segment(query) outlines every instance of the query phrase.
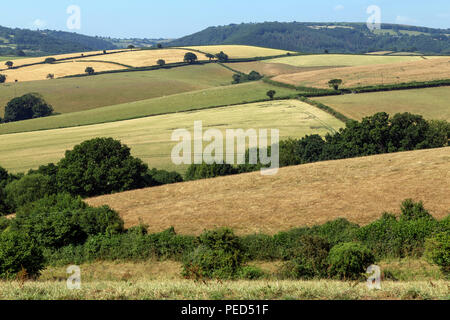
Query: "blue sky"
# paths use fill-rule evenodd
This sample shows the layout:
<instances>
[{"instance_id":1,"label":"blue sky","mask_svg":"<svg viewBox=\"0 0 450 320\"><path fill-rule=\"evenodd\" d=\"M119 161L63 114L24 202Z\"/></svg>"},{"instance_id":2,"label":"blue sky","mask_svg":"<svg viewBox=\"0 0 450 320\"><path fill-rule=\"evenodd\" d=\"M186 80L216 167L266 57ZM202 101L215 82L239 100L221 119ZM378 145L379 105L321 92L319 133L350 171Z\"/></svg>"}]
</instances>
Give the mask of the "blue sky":
<instances>
[{"instance_id":1,"label":"blue sky","mask_svg":"<svg viewBox=\"0 0 450 320\"><path fill-rule=\"evenodd\" d=\"M50 29L76 32L91 35L118 37L176 38L199 31L209 26L225 25L230 23L276 21L323 22L366 22L369 16L366 11L369 5L378 5L381 10L382 23L397 23L442 28L450 28L450 0L444 0L338 0L315 0L311 1L295 0L230 0L226 1L210 0L195 0L191 1L173 0L129 0L125 1L87 0L15 0L13 5L18 11L0 10L0 25L11 27ZM71 5L77 5L81 10L81 30L68 30L67 23L69 16L66 9Z\"/></svg>"}]
</instances>

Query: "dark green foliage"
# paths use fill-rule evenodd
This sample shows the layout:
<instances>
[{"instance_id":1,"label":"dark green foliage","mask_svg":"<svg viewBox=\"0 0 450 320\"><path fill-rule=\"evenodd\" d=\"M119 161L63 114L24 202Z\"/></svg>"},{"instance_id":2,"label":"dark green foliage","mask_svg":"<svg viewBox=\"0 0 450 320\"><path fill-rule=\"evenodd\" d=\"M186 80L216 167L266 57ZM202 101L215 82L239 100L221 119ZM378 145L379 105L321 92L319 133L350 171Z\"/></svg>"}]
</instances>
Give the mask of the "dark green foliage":
<instances>
[{"instance_id":1,"label":"dark green foliage","mask_svg":"<svg viewBox=\"0 0 450 320\"><path fill-rule=\"evenodd\" d=\"M293 258L284 264L281 270L281 276L286 278L297 279L302 279L323 278L327 276L328 266L328 257L331 246L327 241L319 237L313 236L302 236L300 239L298 248L292 254Z\"/></svg>"},{"instance_id":2,"label":"dark green foliage","mask_svg":"<svg viewBox=\"0 0 450 320\"><path fill-rule=\"evenodd\" d=\"M342 79L333 79L328 82L329 86L335 90L338 90L340 85L344 82L343 81Z\"/></svg>"},{"instance_id":3,"label":"dark green foliage","mask_svg":"<svg viewBox=\"0 0 450 320\"><path fill-rule=\"evenodd\" d=\"M86 197L125 191L138 188L145 186L144 176L149 168L139 159L132 157L129 148L118 141L111 138L97 138L92 140L86 141L79 145L75 146L72 151L67 151L65 157L58 164L57 182L59 190Z\"/></svg>"},{"instance_id":4,"label":"dark green foliage","mask_svg":"<svg viewBox=\"0 0 450 320\"><path fill-rule=\"evenodd\" d=\"M223 228L217 230L204 232L198 239L199 246L192 252L189 255L186 259L183 266L183 274L186 278L203 279L201 278L214 279L231 279L236 278L239 274L244 257L239 239L230 229Z\"/></svg>"},{"instance_id":5,"label":"dark green foliage","mask_svg":"<svg viewBox=\"0 0 450 320\"><path fill-rule=\"evenodd\" d=\"M6 81L7 76L2 74L0 74L0 84L7 82Z\"/></svg>"},{"instance_id":6,"label":"dark green foliage","mask_svg":"<svg viewBox=\"0 0 450 320\"><path fill-rule=\"evenodd\" d=\"M194 164L190 165L185 175L185 180L188 181L211 178L221 176L233 175L238 173L237 169L231 165L227 164L217 164L215 163L211 165L204 163L200 165Z\"/></svg>"},{"instance_id":7,"label":"dark green foliage","mask_svg":"<svg viewBox=\"0 0 450 320\"><path fill-rule=\"evenodd\" d=\"M183 182L183 177L177 172L170 172L163 170L162 170L153 169L148 171L145 178L146 178L146 186L157 186L176 183Z\"/></svg>"},{"instance_id":8,"label":"dark green foliage","mask_svg":"<svg viewBox=\"0 0 450 320\"><path fill-rule=\"evenodd\" d=\"M44 257L41 250L28 236L29 235L19 232L5 231L0 233L0 278L7 279L13 279L20 271L25 270L28 277L35 277L39 275L41 270L44 268Z\"/></svg>"},{"instance_id":9,"label":"dark green foliage","mask_svg":"<svg viewBox=\"0 0 450 320\"><path fill-rule=\"evenodd\" d=\"M6 202L10 208L18 208L28 203L30 203L40 199L46 196L56 193L56 187L54 183L52 183L52 179L48 176L40 174L31 174L23 177L19 180L16 180L7 185L5 189L6 197Z\"/></svg>"},{"instance_id":10,"label":"dark green foliage","mask_svg":"<svg viewBox=\"0 0 450 320\"><path fill-rule=\"evenodd\" d=\"M276 93L276 91L274 90L270 90L265 94L272 100L273 100Z\"/></svg>"},{"instance_id":11,"label":"dark green foliage","mask_svg":"<svg viewBox=\"0 0 450 320\"><path fill-rule=\"evenodd\" d=\"M89 75L93 75L95 72L94 68L90 67L87 67L85 70L85 72Z\"/></svg>"},{"instance_id":12,"label":"dark green foliage","mask_svg":"<svg viewBox=\"0 0 450 320\"><path fill-rule=\"evenodd\" d=\"M392 35L387 33L381 34L375 34L370 31L365 23L311 23L293 22L289 23L273 22L265 22L263 23L253 23L233 24L225 26L211 27L197 33L170 42L170 46L221 45L249 45L309 53L322 53L326 50L335 53L364 53L374 51L403 51L410 52L413 48L424 53L450 53L450 40L445 34L449 34L448 30L409 26L401 26L400 30L418 31L426 34L414 35L399 33ZM398 25L383 24L382 29L392 29ZM328 26L335 26L335 28L328 28Z\"/></svg>"},{"instance_id":13,"label":"dark green foliage","mask_svg":"<svg viewBox=\"0 0 450 320\"><path fill-rule=\"evenodd\" d=\"M52 64L52 63L56 62L56 59L52 57L49 57L45 59L44 62L44 63L48 64Z\"/></svg>"},{"instance_id":14,"label":"dark green foliage","mask_svg":"<svg viewBox=\"0 0 450 320\"><path fill-rule=\"evenodd\" d=\"M242 248L245 253L246 259L252 261L252 260L269 261L279 259L280 255L280 249L277 245L273 237L268 235L262 234L256 234L254 235L243 236L241 239L241 244Z\"/></svg>"},{"instance_id":15,"label":"dark green foliage","mask_svg":"<svg viewBox=\"0 0 450 320\"><path fill-rule=\"evenodd\" d=\"M52 106L45 102L43 98L39 95L35 93L30 93L13 99L6 105L5 110L4 118L3 122L11 122L25 120L35 118L50 116L53 112Z\"/></svg>"},{"instance_id":16,"label":"dark green foliage","mask_svg":"<svg viewBox=\"0 0 450 320\"><path fill-rule=\"evenodd\" d=\"M233 80L232 84L236 84L253 81L257 81L263 78L263 76L257 72L256 71L252 71L248 74L240 73L236 73L232 76Z\"/></svg>"},{"instance_id":17,"label":"dark green foliage","mask_svg":"<svg viewBox=\"0 0 450 320\"><path fill-rule=\"evenodd\" d=\"M315 236L321 237L327 241L333 246L340 243L345 242L350 242L355 240L357 230L359 230L359 225L352 223L345 219L341 218L336 220L328 222L322 225L318 226L314 226L310 228L309 234Z\"/></svg>"},{"instance_id":18,"label":"dark green foliage","mask_svg":"<svg viewBox=\"0 0 450 320\"><path fill-rule=\"evenodd\" d=\"M424 208L423 202L419 202L415 203L412 199L407 199L402 203L401 208L401 213L400 220L403 221L412 221L420 219L428 219L433 220L433 218L429 212Z\"/></svg>"},{"instance_id":19,"label":"dark green foliage","mask_svg":"<svg viewBox=\"0 0 450 320\"><path fill-rule=\"evenodd\" d=\"M8 218L2 217L0 215L0 233L2 232L9 227L10 223L10 220L6 219Z\"/></svg>"},{"instance_id":20,"label":"dark green foliage","mask_svg":"<svg viewBox=\"0 0 450 320\"><path fill-rule=\"evenodd\" d=\"M220 62L227 62L229 60L229 56L222 51L221 52L215 55L215 56L219 61Z\"/></svg>"},{"instance_id":21,"label":"dark green foliage","mask_svg":"<svg viewBox=\"0 0 450 320\"><path fill-rule=\"evenodd\" d=\"M439 233L430 238L426 240L425 249L425 255L430 262L438 265L445 274L448 275L450 274L450 229L447 229L445 232Z\"/></svg>"},{"instance_id":22,"label":"dark green foliage","mask_svg":"<svg viewBox=\"0 0 450 320\"><path fill-rule=\"evenodd\" d=\"M189 52L185 54L184 59L185 62L192 64L198 60L198 59L197 55L191 52Z\"/></svg>"},{"instance_id":23,"label":"dark green foliage","mask_svg":"<svg viewBox=\"0 0 450 320\"><path fill-rule=\"evenodd\" d=\"M166 61L162 59L161 59L157 61L157 64L162 67L163 66L166 64Z\"/></svg>"},{"instance_id":24,"label":"dark green foliage","mask_svg":"<svg viewBox=\"0 0 450 320\"><path fill-rule=\"evenodd\" d=\"M367 268L375 262L375 257L369 249L360 243L350 242L348 243L342 243L335 246L331 249L328 257L329 269L329 274L333 277L348 280L361 278L362 274L366 272Z\"/></svg>"},{"instance_id":25,"label":"dark green foliage","mask_svg":"<svg viewBox=\"0 0 450 320\"><path fill-rule=\"evenodd\" d=\"M251 280L258 280L264 277L265 275L264 271L257 267L253 266L245 266L241 268L239 272L239 277L240 279Z\"/></svg>"},{"instance_id":26,"label":"dark green foliage","mask_svg":"<svg viewBox=\"0 0 450 320\"><path fill-rule=\"evenodd\" d=\"M35 202L20 208L17 213L16 217L12 222L12 229L23 232L36 241L40 246L50 248L60 248L69 245L75 245L84 243L89 236L100 234L116 234L123 231L123 222L117 213L107 207L93 208L88 206L79 198L74 198L66 194L60 194L48 197Z\"/></svg>"}]
</instances>

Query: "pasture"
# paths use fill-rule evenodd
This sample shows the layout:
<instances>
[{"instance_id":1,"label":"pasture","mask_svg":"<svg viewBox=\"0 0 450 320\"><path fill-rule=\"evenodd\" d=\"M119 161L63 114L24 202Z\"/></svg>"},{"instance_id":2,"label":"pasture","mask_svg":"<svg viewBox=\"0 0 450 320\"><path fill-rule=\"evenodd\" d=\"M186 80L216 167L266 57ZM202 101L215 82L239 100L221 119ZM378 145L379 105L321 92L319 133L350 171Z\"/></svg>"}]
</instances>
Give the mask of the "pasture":
<instances>
[{"instance_id":1,"label":"pasture","mask_svg":"<svg viewBox=\"0 0 450 320\"><path fill-rule=\"evenodd\" d=\"M14 83L0 85L0 116L3 116L5 106L12 98L32 92L39 92L47 102L51 104L57 113L65 113L82 111L95 108L166 96L174 94L205 89L216 86L229 85L232 79L233 72L216 64L188 66L180 68L133 72L106 74L89 77L60 79Z\"/></svg>"},{"instance_id":2,"label":"pasture","mask_svg":"<svg viewBox=\"0 0 450 320\"><path fill-rule=\"evenodd\" d=\"M277 97L288 97L295 96L297 92L290 89L276 87L260 82L243 83L245 84L224 86L189 92L151 99L97 108L80 112L68 113L54 116L4 124L0 124L0 134L24 132L51 129L72 127L139 118L156 115L224 106L235 104L240 104L268 99L266 95L267 91L273 89L277 91Z\"/></svg>"},{"instance_id":3,"label":"pasture","mask_svg":"<svg viewBox=\"0 0 450 320\"><path fill-rule=\"evenodd\" d=\"M332 79L342 79L344 88L388 84L396 84L417 81L426 81L448 79L450 72L450 57L439 58L407 62L388 64L363 66L339 68L299 73L281 75L273 78L276 81L298 86L303 86L321 88L329 88L328 82Z\"/></svg>"},{"instance_id":4,"label":"pasture","mask_svg":"<svg viewBox=\"0 0 450 320\"><path fill-rule=\"evenodd\" d=\"M273 234L301 226L310 226L320 224L339 218L344 218L364 226L379 218L383 212L397 212L399 206L404 199L411 198L424 201L427 208L437 219L446 217L450 208L448 168L450 156L450 147L446 148L380 155L368 157L316 163L280 169L276 176L263 176L258 172L234 176L223 177L139 190L89 199L88 203L93 206L108 205L119 212L128 227L137 225L141 222L150 225L150 232L159 232L173 226L179 234L199 234L206 230L225 226L233 228L240 235L259 233Z\"/></svg>"},{"instance_id":5,"label":"pasture","mask_svg":"<svg viewBox=\"0 0 450 320\"><path fill-rule=\"evenodd\" d=\"M216 54L222 51L227 54L231 58L247 58L262 57L271 56L284 55L288 53L294 53L296 52L275 49L259 47L254 46L236 45L211 45L209 46L196 46L182 47L185 49L193 49L212 54Z\"/></svg>"},{"instance_id":6,"label":"pasture","mask_svg":"<svg viewBox=\"0 0 450 320\"><path fill-rule=\"evenodd\" d=\"M14 172L24 171L51 162L56 162L63 157L65 151L86 140L98 137L112 137L120 140L131 148L133 155L140 158L151 167L174 170L183 171L187 166L175 167L171 160L171 151L177 143L171 141L172 132L177 129L186 128L192 132L194 121L202 120L205 128L210 127L222 130L237 128L247 129L272 128L280 130L280 140L289 137L302 137L307 134L315 133L324 135L343 126L343 123L326 113L298 100L277 101L257 103L192 112L164 115L131 120L87 126L7 135L0 141L0 163L2 167Z\"/></svg>"},{"instance_id":7,"label":"pasture","mask_svg":"<svg viewBox=\"0 0 450 320\"><path fill-rule=\"evenodd\" d=\"M289 57L278 58L269 60L266 62L281 63L299 67L318 67L343 66L347 67L354 66L362 66L369 65L386 64L404 62L417 61L424 60L419 56L388 56L368 55L370 54L362 55L338 54L321 54L317 55L308 55Z\"/></svg>"},{"instance_id":8,"label":"pasture","mask_svg":"<svg viewBox=\"0 0 450 320\"><path fill-rule=\"evenodd\" d=\"M430 88L384 92L380 92L348 95L322 97L314 99L328 106L350 118L360 120L364 117L372 115L378 112L386 112L392 115L398 113L408 112L423 115L425 119L434 120L443 120L450 121L450 87L438 87L436 88Z\"/></svg>"},{"instance_id":9,"label":"pasture","mask_svg":"<svg viewBox=\"0 0 450 320\"><path fill-rule=\"evenodd\" d=\"M225 63L225 65L235 70L248 74L253 71L256 71L265 76L271 77L283 74L287 74L319 70L326 68L327 67L297 67L281 63L270 63L262 61L256 61L254 62L247 62L229 63Z\"/></svg>"}]
</instances>

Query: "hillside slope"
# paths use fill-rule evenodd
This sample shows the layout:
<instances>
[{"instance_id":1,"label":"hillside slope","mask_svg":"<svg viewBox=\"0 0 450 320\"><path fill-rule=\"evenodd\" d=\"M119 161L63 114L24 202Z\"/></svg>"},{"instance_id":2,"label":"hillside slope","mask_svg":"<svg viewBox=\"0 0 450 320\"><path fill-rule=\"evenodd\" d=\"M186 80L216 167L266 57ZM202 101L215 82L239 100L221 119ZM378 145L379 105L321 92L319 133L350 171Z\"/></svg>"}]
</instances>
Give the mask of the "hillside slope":
<instances>
[{"instance_id":1,"label":"hillside slope","mask_svg":"<svg viewBox=\"0 0 450 320\"><path fill-rule=\"evenodd\" d=\"M367 224L378 218L386 211L397 211L401 202L407 198L424 201L425 205L436 217L441 218L450 213L450 199L447 194L450 189L449 165L450 161L450 147L439 149L417 151L311 164L281 169L277 175L263 178L258 172L254 173L171 185L99 197L87 200L90 205L108 205L119 212L129 227L138 224L140 220L149 225L152 232L161 231L172 226L181 234L199 234L205 229L223 226L230 226L239 234L248 234L262 232L271 234L296 227L321 223L341 217L360 224Z\"/></svg>"},{"instance_id":2,"label":"hillside slope","mask_svg":"<svg viewBox=\"0 0 450 320\"><path fill-rule=\"evenodd\" d=\"M260 46L286 50L310 53L322 53L326 50L335 53L363 53L377 51L393 51L397 52L404 51L441 54L450 53L450 32L446 30L408 26L384 24L383 29L373 33L362 23L304 23L294 22L290 23L270 22L263 23L251 23L233 24L226 26L211 27L197 33L181 38L169 43L174 46L185 46L233 44Z\"/></svg>"}]
</instances>

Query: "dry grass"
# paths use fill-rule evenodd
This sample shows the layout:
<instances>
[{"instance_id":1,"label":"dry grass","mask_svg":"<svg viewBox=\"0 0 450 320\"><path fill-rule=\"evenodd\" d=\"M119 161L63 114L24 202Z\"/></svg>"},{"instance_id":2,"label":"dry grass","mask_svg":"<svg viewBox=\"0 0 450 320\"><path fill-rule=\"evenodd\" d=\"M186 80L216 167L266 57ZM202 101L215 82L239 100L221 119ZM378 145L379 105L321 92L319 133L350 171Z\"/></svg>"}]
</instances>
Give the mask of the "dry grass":
<instances>
[{"instance_id":1,"label":"dry grass","mask_svg":"<svg viewBox=\"0 0 450 320\"><path fill-rule=\"evenodd\" d=\"M236 45L213 45L209 46L197 46L183 47L186 49L195 49L204 52L212 54L216 54L222 51L227 54L231 58L249 58L269 56L274 56L287 54L289 52L294 53L296 52L275 49L259 47L254 46Z\"/></svg>"},{"instance_id":2,"label":"dry grass","mask_svg":"<svg viewBox=\"0 0 450 320\"><path fill-rule=\"evenodd\" d=\"M100 54L104 52L102 51L93 51L91 52L85 52L73 53L57 55L39 57L25 58L13 58L9 59L14 63L14 66L20 66L28 64L39 63L43 62L47 58L54 57L52 58L59 59L72 58L81 56L82 54L87 55ZM120 50L115 50L113 51L108 51L111 52L119 51ZM4 65L0 65L1 68L4 68Z\"/></svg>"},{"instance_id":3,"label":"dry grass","mask_svg":"<svg viewBox=\"0 0 450 320\"><path fill-rule=\"evenodd\" d=\"M239 234L265 233L272 234L300 226L320 224L341 217L363 225L378 219L384 211L397 211L401 202L407 198L424 201L427 208L438 218L442 218L449 214L450 200L448 193L450 186L449 166L450 160L450 148L381 155L369 157L319 163L281 169L277 175L268 177L255 173L184 183L128 192L89 199L88 203L95 206L108 205L119 212L124 219L128 227L138 224L141 219L150 226L150 231L155 232L164 230L172 226L181 234L200 234L203 230L223 226L231 227Z\"/></svg>"},{"instance_id":4,"label":"dry grass","mask_svg":"<svg viewBox=\"0 0 450 320\"><path fill-rule=\"evenodd\" d=\"M358 120L378 112L386 112L392 115L398 113L408 112L422 115L427 119L450 121L450 87L439 87L435 88L429 88L413 90L407 90L384 92L344 95L316 98L314 99L329 106L348 117Z\"/></svg>"},{"instance_id":5,"label":"dry grass","mask_svg":"<svg viewBox=\"0 0 450 320\"><path fill-rule=\"evenodd\" d=\"M161 50L145 50L129 51L121 53L110 55L95 57L94 58L99 60L119 63L127 65L134 67L140 67L157 65L157 61L162 58L167 63L175 63L184 61L184 57L188 50L176 49L163 49ZM205 55L195 52L199 60L208 60ZM78 60L80 61L94 59L89 57Z\"/></svg>"},{"instance_id":6,"label":"dry grass","mask_svg":"<svg viewBox=\"0 0 450 320\"><path fill-rule=\"evenodd\" d=\"M276 76L273 80L299 86L305 86L321 88L328 88L328 81L331 79L343 79L343 87L351 87L386 84L392 84L416 81L429 81L449 78L450 70L450 57L442 58L443 57L434 59L392 64L375 65L339 68Z\"/></svg>"},{"instance_id":7,"label":"dry grass","mask_svg":"<svg viewBox=\"0 0 450 320\"><path fill-rule=\"evenodd\" d=\"M68 61L64 62L51 64L43 64L30 66L17 69L2 71L3 74L7 76L7 83L15 82L16 79L20 82L42 80L46 80L48 74L54 74L54 78L60 78L66 76L80 74L84 74L87 67L92 67L97 72L126 69L125 67L110 63L94 62L88 62Z\"/></svg>"}]
</instances>

